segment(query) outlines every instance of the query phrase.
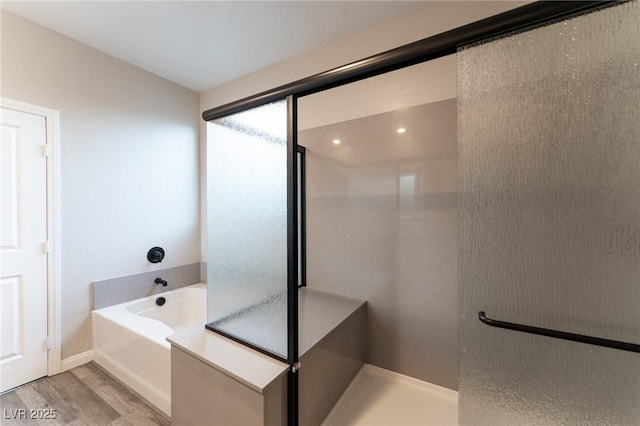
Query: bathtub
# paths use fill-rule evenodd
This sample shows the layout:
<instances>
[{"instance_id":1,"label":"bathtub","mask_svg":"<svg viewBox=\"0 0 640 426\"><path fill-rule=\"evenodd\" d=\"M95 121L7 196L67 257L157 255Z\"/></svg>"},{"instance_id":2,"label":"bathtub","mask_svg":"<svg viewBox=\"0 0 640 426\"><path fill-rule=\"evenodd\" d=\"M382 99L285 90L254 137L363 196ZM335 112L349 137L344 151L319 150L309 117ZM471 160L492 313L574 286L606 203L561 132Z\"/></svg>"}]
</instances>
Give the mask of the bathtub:
<instances>
[{"instance_id":1,"label":"bathtub","mask_svg":"<svg viewBox=\"0 0 640 426\"><path fill-rule=\"evenodd\" d=\"M115 377L169 416L171 415L171 375L170 344L165 340L168 336L197 324L206 322L206 284L195 284L167 292L93 311L92 318L94 361ZM164 305L158 306L155 300L163 296L166 300Z\"/></svg>"}]
</instances>

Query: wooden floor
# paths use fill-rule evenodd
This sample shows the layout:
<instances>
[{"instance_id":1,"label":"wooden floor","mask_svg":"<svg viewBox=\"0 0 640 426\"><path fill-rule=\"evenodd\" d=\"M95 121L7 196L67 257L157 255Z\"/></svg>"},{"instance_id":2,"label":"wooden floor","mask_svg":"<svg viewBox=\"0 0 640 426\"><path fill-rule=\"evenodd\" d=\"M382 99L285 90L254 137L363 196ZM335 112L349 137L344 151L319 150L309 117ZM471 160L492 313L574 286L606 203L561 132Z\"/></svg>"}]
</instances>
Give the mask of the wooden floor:
<instances>
[{"instance_id":1,"label":"wooden floor","mask_svg":"<svg viewBox=\"0 0 640 426\"><path fill-rule=\"evenodd\" d=\"M0 395L0 424L4 426L23 425L59 425L88 426L111 425L117 426L126 425L138 426L153 425L170 425L170 420L151 407L122 385L113 379L92 362L59 374L38 380L4 394ZM55 412L55 419L35 419L32 417L52 417Z\"/></svg>"}]
</instances>

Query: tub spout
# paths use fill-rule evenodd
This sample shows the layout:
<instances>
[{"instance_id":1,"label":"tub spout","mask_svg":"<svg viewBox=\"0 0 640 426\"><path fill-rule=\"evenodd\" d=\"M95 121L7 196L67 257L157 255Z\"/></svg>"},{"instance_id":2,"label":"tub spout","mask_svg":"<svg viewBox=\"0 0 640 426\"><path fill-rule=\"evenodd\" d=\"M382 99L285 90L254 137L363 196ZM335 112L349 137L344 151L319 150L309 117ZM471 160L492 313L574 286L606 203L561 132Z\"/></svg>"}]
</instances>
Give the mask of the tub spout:
<instances>
[{"instance_id":1,"label":"tub spout","mask_svg":"<svg viewBox=\"0 0 640 426\"><path fill-rule=\"evenodd\" d=\"M160 278L156 278L154 282L157 284L161 284L162 286L166 286L168 285L167 281Z\"/></svg>"}]
</instances>

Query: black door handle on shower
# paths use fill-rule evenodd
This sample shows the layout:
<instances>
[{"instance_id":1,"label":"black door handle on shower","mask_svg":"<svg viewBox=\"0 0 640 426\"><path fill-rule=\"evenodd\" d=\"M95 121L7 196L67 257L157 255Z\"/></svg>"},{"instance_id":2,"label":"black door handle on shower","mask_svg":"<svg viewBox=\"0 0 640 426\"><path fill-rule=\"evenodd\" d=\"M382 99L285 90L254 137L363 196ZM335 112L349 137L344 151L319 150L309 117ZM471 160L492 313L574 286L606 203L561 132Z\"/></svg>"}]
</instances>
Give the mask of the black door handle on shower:
<instances>
[{"instance_id":1,"label":"black door handle on shower","mask_svg":"<svg viewBox=\"0 0 640 426\"><path fill-rule=\"evenodd\" d=\"M640 345L619 341L578 334L531 326L508 322L492 319L486 316L483 310L478 313L478 319L485 324L495 327L518 331L533 334L573 341L595 345L633 352L640 353Z\"/></svg>"}]
</instances>

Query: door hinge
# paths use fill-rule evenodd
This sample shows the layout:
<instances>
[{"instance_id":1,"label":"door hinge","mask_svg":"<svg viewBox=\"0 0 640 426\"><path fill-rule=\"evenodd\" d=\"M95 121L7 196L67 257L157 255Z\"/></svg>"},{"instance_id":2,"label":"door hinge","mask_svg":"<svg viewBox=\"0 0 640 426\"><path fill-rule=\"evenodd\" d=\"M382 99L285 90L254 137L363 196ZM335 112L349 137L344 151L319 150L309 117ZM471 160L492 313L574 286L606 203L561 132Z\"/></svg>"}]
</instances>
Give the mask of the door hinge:
<instances>
[{"instance_id":1,"label":"door hinge","mask_svg":"<svg viewBox=\"0 0 640 426\"><path fill-rule=\"evenodd\" d=\"M41 147L42 156L48 158L50 155L50 146L47 144L43 145Z\"/></svg>"},{"instance_id":2,"label":"door hinge","mask_svg":"<svg viewBox=\"0 0 640 426\"><path fill-rule=\"evenodd\" d=\"M49 242L50 241L44 241L42 245L43 254L47 254L51 253L51 246Z\"/></svg>"},{"instance_id":3,"label":"door hinge","mask_svg":"<svg viewBox=\"0 0 640 426\"><path fill-rule=\"evenodd\" d=\"M48 349L49 351L53 349L53 341L52 337L47 337L46 340L47 351Z\"/></svg>"}]
</instances>

